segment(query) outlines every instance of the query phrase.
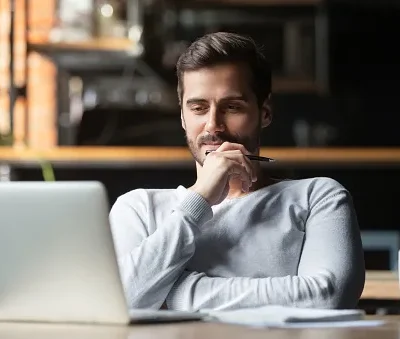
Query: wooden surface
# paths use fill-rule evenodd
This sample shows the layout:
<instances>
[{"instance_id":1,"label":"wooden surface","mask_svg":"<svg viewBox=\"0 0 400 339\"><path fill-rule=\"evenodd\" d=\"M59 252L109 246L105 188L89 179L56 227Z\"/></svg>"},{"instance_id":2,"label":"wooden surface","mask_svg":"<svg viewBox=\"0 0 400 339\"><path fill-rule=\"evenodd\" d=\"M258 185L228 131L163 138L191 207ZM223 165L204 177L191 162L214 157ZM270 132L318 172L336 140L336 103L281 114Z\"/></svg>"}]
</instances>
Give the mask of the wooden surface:
<instances>
[{"instance_id":1,"label":"wooden surface","mask_svg":"<svg viewBox=\"0 0 400 339\"><path fill-rule=\"evenodd\" d=\"M389 271L368 271L366 275L366 280L363 293L362 295L362 299L368 299L399 300L400 305L400 285L397 273Z\"/></svg>"},{"instance_id":2,"label":"wooden surface","mask_svg":"<svg viewBox=\"0 0 400 339\"><path fill-rule=\"evenodd\" d=\"M170 163L193 163L192 156L186 147L66 147L53 148L40 150L8 147L0 147L0 162L5 163L35 163L40 159L45 159L54 162L69 164L92 163L100 163L112 165L120 163L129 164L151 163L157 165L164 165ZM400 148L386 149L371 149L353 148L342 149L338 148L324 149L312 148L314 149L296 148L262 148L261 155L275 159L277 165L282 164L308 165L310 164L333 165L385 165L400 166Z\"/></svg>"},{"instance_id":3,"label":"wooden surface","mask_svg":"<svg viewBox=\"0 0 400 339\"><path fill-rule=\"evenodd\" d=\"M103 38L99 39L93 39L85 41L69 42L50 42L39 40L30 40L29 47L31 50L35 50L39 52L44 52L63 51L67 50L98 51L128 51L133 49L135 45L132 41L126 38Z\"/></svg>"},{"instance_id":4,"label":"wooden surface","mask_svg":"<svg viewBox=\"0 0 400 339\"><path fill-rule=\"evenodd\" d=\"M323 0L189 0L185 0L180 2L186 2L186 5L189 5L191 3L212 4L221 5L219 4L226 5L244 5L249 6L253 5L262 6L298 6L311 5L315 5L319 4L323 2Z\"/></svg>"},{"instance_id":5,"label":"wooden surface","mask_svg":"<svg viewBox=\"0 0 400 339\"><path fill-rule=\"evenodd\" d=\"M371 319L382 319L388 322L383 325L373 328L352 328L308 329L253 329L240 326L206 323L188 323L170 324L126 326L101 326L38 324L0 323L0 338L27 339L62 339L67 338L72 339L76 338L83 339L146 339L154 338L171 339L219 339L223 338L236 339L242 338L251 339L290 339L294 338L309 339L337 339L341 338L350 339L400 339L400 316L388 316L379 318L371 317Z\"/></svg>"}]
</instances>

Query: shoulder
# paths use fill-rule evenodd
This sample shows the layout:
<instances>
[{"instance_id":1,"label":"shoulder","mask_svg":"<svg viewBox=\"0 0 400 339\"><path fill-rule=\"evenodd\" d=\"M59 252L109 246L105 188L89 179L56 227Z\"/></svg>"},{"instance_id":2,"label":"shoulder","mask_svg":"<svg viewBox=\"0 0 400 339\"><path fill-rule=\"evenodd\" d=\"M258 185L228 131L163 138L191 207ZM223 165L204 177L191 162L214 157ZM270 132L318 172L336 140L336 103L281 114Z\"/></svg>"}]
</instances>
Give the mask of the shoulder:
<instances>
[{"instance_id":1,"label":"shoulder","mask_svg":"<svg viewBox=\"0 0 400 339\"><path fill-rule=\"evenodd\" d=\"M309 179L308 194L308 199L311 206L315 206L321 203L326 202L338 200L350 200L351 196L348 190L340 183L334 179L326 177L318 177L316 178Z\"/></svg>"},{"instance_id":2,"label":"shoulder","mask_svg":"<svg viewBox=\"0 0 400 339\"><path fill-rule=\"evenodd\" d=\"M344 186L334 179L327 177L315 177L311 178L303 179L285 180L280 182L274 185L278 190L285 191L298 192L302 194L307 194L311 195L320 194L325 194L340 191L347 190Z\"/></svg>"},{"instance_id":3,"label":"shoulder","mask_svg":"<svg viewBox=\"0 0 400 339\"><path fill-rule=\"evenodd\" d=\"M330 195L343 192L348 192L346 188L340 183L336 180L332 178L326 177L315 177L311 178L302 180L307 188L307 190L309 193L310 197L321 197Z\"/></svg>"},{"instance_id":4,"label":"shoulder","mask_svg":"<svg viewBox=\"0 0 400 339\"><path fill-rule=\"evenodd\" d=\"M314 216L318 216L322 218L351 218L355 213L352 197L349 191L340 183L332 178L322 177L318 177L316 178L307 179L304 183L307 188L307 197L309 213L309 217Z\"/></svg>"},{"instance_id":5,"label":"shoulder","mask_svg":"<svg viewBox=\"0 0 400 339\"><path fill-rule=\"evenodd\" d=\"M120 206L123 206L133 208L136 210L141 210L156 206L162 207L163 205L167 205L171 202L176 200L179 195L179 189L148 189L138 188L140 189L135 189L128 192L119 196L115 202L113 208Z\"/></svg>"},{"instance_id":6,"label":"shoulder","mask_svg":"<svg viewBox=\"0 0 400 339\"><path fill-rule=\"evenodd\" d=\"M113 205L111 210L124 209L131 209L139 213L158 210L158 211L169 210L175 206L177 202L184 196L186 189L180 185L178 188L172 189L145 189L141 188L132 190L124 194L119 196Z\"/></svg>"},{"instance_id":7,"label":"shoulder","mask_svg":"<svg viewBox=\"0 0 400 339\"><path fill-rule=\"evenodd\" d=\"M323 201L331 199L335 199L335 197L347 198L351 198L351 197L347 189L340 183L334 179L327 177L314 177L312 178L282 181L274 186L286 196L290 196L297 201L301 201L306 204L311 208Z\"/></svg>"}]
</instances>

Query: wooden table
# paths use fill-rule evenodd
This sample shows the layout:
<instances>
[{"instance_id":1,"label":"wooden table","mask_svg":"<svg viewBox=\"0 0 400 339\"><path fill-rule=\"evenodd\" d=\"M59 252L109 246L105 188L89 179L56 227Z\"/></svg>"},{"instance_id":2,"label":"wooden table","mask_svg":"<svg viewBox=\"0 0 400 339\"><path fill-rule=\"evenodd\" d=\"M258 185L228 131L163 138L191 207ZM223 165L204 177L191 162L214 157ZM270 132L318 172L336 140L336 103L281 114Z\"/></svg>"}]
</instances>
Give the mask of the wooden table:
<instances>
[{"instance_id":1,"label":"wooden table","mask_svg":"<svg viewBox=\"0 0 400 339\"><path fill-rule=\"evenodd\" d=\"M388 316L375 319L383 319L389 321L384 326L370 328L347 328L303 329L254 329L240 326L208 323L190 323L150 325L138 325L129 327L119 326L54 325L38 324L0 323L0 337L10 339L105 339L150 339L154 338L171 339L219 339L224 338L237 339L241 338L252 339L290 339L294 338L309 339L337 339L341 338L350 339L400 339L400 316Z\"/></svg>"},{"instance_id":2,"label":"wooden table","mask_svg":"<svg viewBox=\"0 0 400 339\"><path fill-rule=\"evenodd\" d=\"M400 306L400 285L397 274L396 272L388 271L367 271L366 276L366 280L363 293L362 295L362 299L370 299L393 300L398 300Z\"/></svg>"}]
</instances>

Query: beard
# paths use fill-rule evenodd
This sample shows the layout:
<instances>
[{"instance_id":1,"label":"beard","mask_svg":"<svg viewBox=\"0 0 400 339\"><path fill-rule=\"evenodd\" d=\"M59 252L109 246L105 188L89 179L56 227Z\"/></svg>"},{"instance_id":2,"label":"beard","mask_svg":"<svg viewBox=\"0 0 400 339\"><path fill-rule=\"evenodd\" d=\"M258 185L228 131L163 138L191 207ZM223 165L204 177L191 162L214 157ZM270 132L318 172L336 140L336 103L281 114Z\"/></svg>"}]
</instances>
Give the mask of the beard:
<instances>
[{"instance_id":1,"label":"beard","mask_svg":"<svg viewBox=\"0 0 400 339\"><path fill-rule=\"evenodd\" d=\"M189 139L186 133L185 134L187 144L192 155L196 162L203 166L205 155L200 150L203 145L210 142L219 143L227 142L241 144L251 153L253 154L259 149L260 145L260 128L258 125L257 128L248 136L233 135L225 132L218 132L215 134L209 134L203 135L198 137L196 141Z\"/></svg>"}]
</instances>

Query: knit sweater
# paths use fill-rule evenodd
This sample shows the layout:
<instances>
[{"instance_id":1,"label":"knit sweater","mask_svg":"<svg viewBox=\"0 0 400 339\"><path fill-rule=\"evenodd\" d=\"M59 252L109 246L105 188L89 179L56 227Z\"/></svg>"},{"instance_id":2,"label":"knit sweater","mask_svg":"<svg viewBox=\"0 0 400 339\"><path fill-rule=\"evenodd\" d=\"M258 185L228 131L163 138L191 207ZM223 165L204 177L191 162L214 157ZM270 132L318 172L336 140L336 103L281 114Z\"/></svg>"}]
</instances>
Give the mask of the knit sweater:
<instances>
[{"instance_id":1,"label":"knit sweater","mask_svg":"<svg viewBox=\"0 0 400 339\"><path fill-rule=\"evenodd\" d=\"M129 308L158 308L166 302L169 309L194 311L205 309L223 310L270 305L323 308L355 308L362 292L365 279L364 258L359 228L351 196L347 190L334 179L320 178L281 181L238 198L226 199L221 203L211 207L202 196L181 186L175 189L136 189L119 197L110 211L110 222L121 276Z\"/></svg>"}]
</instances>

